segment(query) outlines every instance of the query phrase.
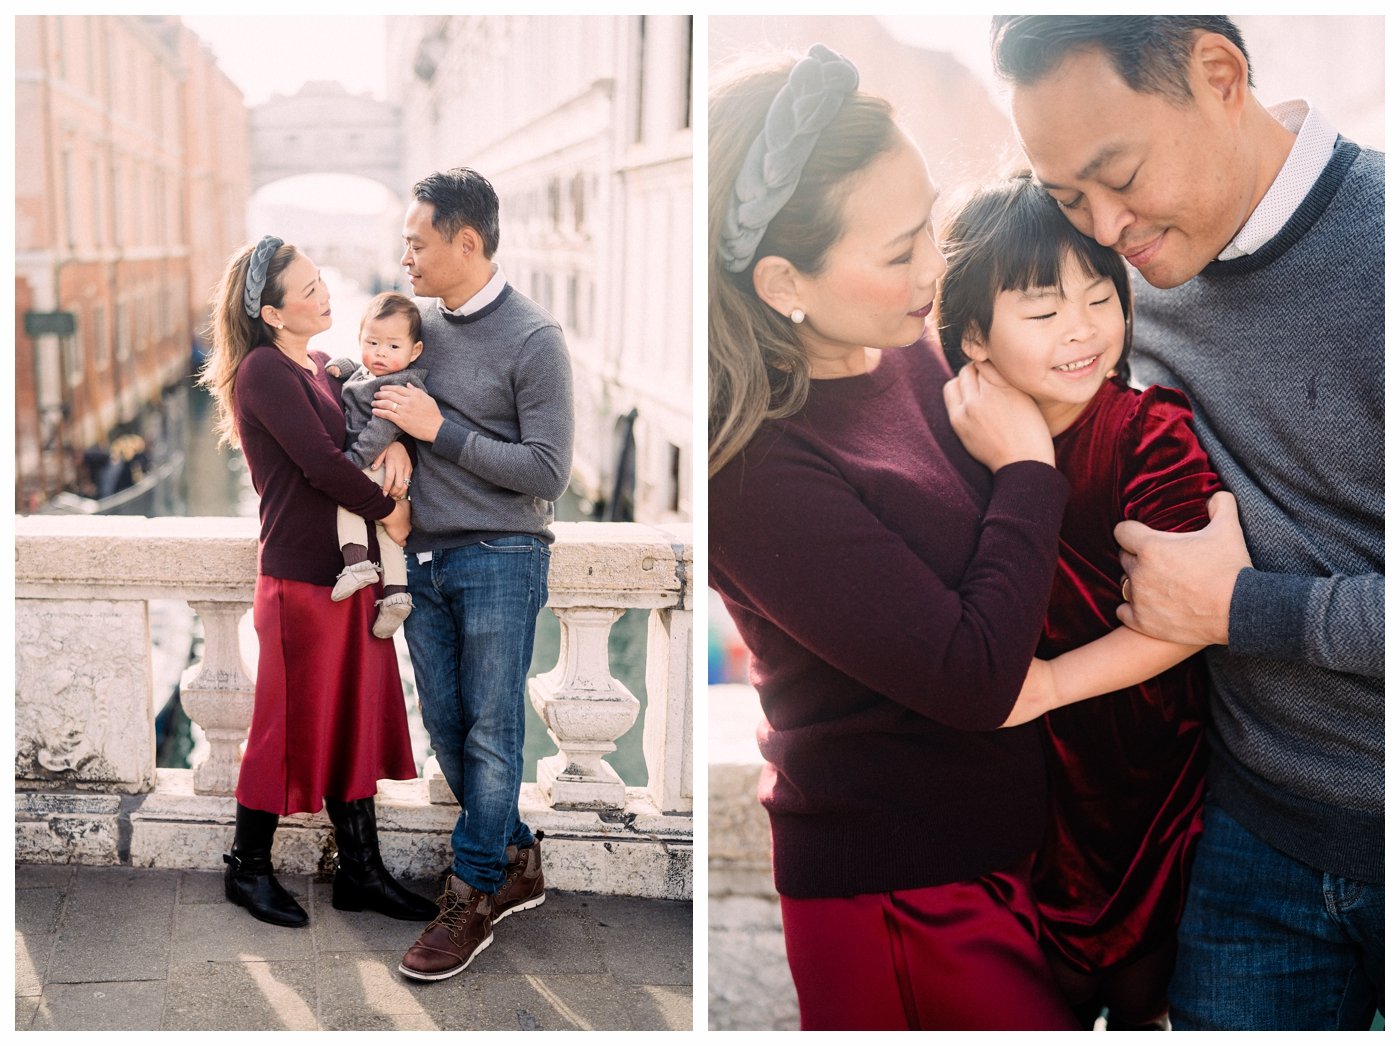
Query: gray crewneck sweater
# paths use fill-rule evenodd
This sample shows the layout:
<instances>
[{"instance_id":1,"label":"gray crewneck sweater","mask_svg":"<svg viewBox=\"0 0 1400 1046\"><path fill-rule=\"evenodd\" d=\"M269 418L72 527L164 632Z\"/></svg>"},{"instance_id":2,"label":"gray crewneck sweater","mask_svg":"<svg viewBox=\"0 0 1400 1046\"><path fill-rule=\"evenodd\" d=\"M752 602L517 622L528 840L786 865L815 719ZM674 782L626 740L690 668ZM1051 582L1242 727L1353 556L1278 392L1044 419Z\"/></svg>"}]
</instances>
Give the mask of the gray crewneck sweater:
<instances>
[{"instance_id":1,"label":"gray crewneck sweater","mask_svg":"<svg viewBox=\"0 0 1400 1046\"><path fill-rule=\"evenodd\" d=\"M1236 495L1253 567L1236 582L1230 610L1230 644L1207 653L1213 679L1211 792L1228 812L1268 844L1317 869L1373 883L1383 881L1384 474L1383 463L1384 287L1384 156L1339 138L1331 162L1281 232L1251 256L1214 263L1182 287L1161 291L1135 279L1134 379L1182 388L1193 402L1196 431L1226 487Z\"/></svg>"},{"instance_id":2,"label":"gray crewneck sweater","mask_svg":"<svg viewBox=\"0 0 1400 1046\"><path fill-rule=\"evenodd\" d=\"M571 369L560 326L547 312L508 284L496 299L467 318L445 313L438 299L416 299L423 320L423 351L416 365L427 369L426 387L441 411L444 422L432 445L421 450L413 477L413 529L406 548L412 553L446 549L505 534L526 533L552 541L553 501L563 494L570 478L574 424Z\"/></svg>"}]
</instances>

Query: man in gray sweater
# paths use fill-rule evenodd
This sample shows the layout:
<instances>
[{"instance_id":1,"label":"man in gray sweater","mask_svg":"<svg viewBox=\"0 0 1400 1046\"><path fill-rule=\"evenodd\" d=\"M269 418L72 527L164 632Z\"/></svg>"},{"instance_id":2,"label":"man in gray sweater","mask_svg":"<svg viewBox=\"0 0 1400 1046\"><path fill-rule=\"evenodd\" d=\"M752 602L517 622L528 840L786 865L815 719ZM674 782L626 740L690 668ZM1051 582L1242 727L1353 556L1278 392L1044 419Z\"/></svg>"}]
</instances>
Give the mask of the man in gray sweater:
<instances>
[{"instance_id":1,"label":"man in gray sweater","mask_svg":"<svg viewBox=\"0 0 1400 1046\"><path fill-rule=\"evenodd\" d=\"M492 259L499 240L498 200L490 183L473 169L458 168L430 175L415 185L404 223L404 258L421 314L426 388L386 385L375 397L373 410L419 441L407 579L415 608L405 627L424 719L444 776L462 810L452 833L453 861L436 918L407 953L398 969L416 980L440 980L460 973L492 940L492 924L544 902L541 843L519 817L518 800L523 771L524 691L538 610L546 603L553 503L569 484L574 426L571 370L560 326L546 311L512 287Z\"/></svg>"},{"instance_id":2,"label":"man in gray sweater","mask_svg":"<svg viewBox=\"0 0 1400 1046\"><path fill-rule=\"evenodd\" d=\"M1198 436L1232 497L1217 494L1209 527L1194 534L1159 534L1137 523L1118 524L1125 573L1123 622L1164 640L1208 644L1212 683L1210 787L1171 991L1171 1020L1175 1028L1367 1028L1383 999L1383 370L1383 156L1340 137L1321 114L1301 100L1266 109L1252 95L1246 46L1233 22L1221 16L1145 17L998 16L993 27L994 59L1013 87L1013 119L1037 177L1077 229L1118 250L1137 271L1133 374L1140 380L1183 388L1193 402Z\"/></svg>"}]
</instances>

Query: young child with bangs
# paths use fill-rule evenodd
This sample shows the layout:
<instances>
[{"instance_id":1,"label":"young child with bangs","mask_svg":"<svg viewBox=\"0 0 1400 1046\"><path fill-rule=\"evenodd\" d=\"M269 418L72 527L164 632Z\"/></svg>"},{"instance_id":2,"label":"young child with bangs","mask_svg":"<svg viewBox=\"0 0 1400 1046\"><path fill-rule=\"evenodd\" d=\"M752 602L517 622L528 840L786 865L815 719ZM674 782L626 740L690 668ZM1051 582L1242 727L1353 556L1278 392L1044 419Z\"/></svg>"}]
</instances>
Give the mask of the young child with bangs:
<instances>
[{"instance_id":1,"label":"young child with bangs","mask_svg":"<svg viewBox=\"0 0 1400 1046\"><path fill-rule=\"evenodd\" d=\"M1031 397L1043 414L1054 442L1056 465L1071 485L1060 535L1058 565L1038 653L1010 724L1037 719L1046 747L1050 805L1047 831L1032 872L1044 948L1068 999L1087 1028L1107 1009L1110 1029L1155 1028L1166 1024L1166 993L1204 794L1206 674L1198 649L1152 639L1118 623L1115 608L1129 596L1113 532L1119 522L1133 519L1159 530L1196 531L1208 523L1207 501L1221 486L1192 430L1192 410L1182 393L1159 386L1137 391L1127 381L1133 310L1126 267L1120 255L1078 234L1044 191L1024 175L977 190L947 219L942 242L949 266L938 291L937 316L942 347L955 371L970 363L987 379L1008 384Z\"/></svg>"}]
</instances>

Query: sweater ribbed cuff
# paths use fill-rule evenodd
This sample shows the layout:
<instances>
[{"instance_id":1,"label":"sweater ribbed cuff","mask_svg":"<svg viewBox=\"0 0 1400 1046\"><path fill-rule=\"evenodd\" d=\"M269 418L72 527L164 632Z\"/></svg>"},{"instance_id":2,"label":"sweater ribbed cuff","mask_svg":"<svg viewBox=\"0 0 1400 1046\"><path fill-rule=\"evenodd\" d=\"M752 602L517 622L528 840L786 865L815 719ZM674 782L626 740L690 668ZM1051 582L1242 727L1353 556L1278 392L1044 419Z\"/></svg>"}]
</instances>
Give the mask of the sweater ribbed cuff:
<instances>
[{"instance_id":1,"label":"sweater ribbed cuff","mask_svg":"<svg viewBox=\"0 0 1400 1046\"><path fill-rule=\"evenodd\" d=\"M444 418L437 435L431 446L433 451L440 456L455 463L459 462L467 441L469 433L464 426Z\"/></svg>"},{"instance_id":2,"label":"sweater ribbed cuff","mask_svg":"<svg viewBox=\"0 0 1400 1046\"><path fill-rule=\"evenodd\" d=\"M1229 614L1229 648L1230 654L1296 662L1304 657L1308 605L1316 579L1294 575L1269 573L1246 568L1239 573L1233 591Z\"/></svg>"},{"instance_id":3,"label":"sweater ribbed cuff","mask_svg":"<svg viewBox=\"0 0 1400 1046\"><path fill-rule=\"evenodd\" d=\"M1028 499L1030 503L1043 506L1048 501L1058 511L1062 511L1068 498L1069 480L1053 466L1040 461L1026 460L1014 462L1004 466L995 473L993 479L996 501L1010 497L1016 505L1022 504L1021 499ZM1054 525L1057 530L1060 522L1057 517Z\"/></svg>"}]
</instances>

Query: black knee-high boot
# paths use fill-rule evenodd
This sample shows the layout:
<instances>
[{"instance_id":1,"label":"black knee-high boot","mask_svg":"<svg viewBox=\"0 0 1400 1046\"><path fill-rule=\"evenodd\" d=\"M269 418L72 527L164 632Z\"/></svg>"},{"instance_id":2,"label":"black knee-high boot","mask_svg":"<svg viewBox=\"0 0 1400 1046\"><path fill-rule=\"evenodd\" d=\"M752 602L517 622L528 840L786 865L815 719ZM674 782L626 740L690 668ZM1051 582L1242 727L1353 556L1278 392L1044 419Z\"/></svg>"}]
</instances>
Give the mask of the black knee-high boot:
<instances>
[{"instance_id":1,"label":"black knee-high boot","mask_svg":"<svg viewBox=\"0 0 1400 1046\"><path fill-rule=\"evenodd\" d=\"M252 809L237 804L235 834L231 853L225 855L225 892L227 899L248 909L255 918L272 924L293 927L305 926L309 921L307 914L289 892L282 887L273 874L271 859L272 840L279 818L277 814Z\"/></svg>"},{"instance_id":2,"label":"black knee-high boot","mask_svg":"<svg viewBox=\"0 0 1400 1046\"><path fill-rule=\"evenodd\" d=\"M368 908L398 919L427 922L438 915L437 903L402 888L384 867L379 850L376 816L373 796L348 802L329 798L325 800L327 812L334 826L338 851L331 904L338 910L359 911Z\"/></svg>"}]
</instances>

